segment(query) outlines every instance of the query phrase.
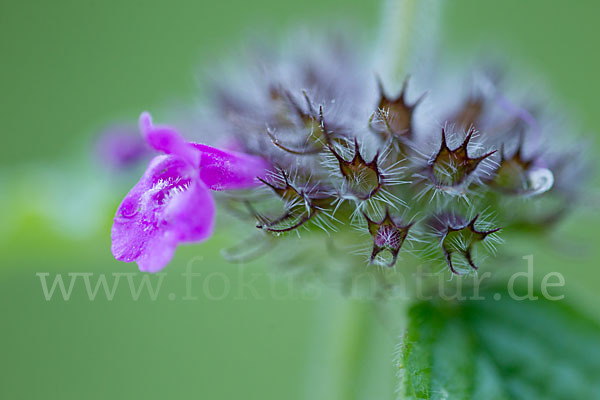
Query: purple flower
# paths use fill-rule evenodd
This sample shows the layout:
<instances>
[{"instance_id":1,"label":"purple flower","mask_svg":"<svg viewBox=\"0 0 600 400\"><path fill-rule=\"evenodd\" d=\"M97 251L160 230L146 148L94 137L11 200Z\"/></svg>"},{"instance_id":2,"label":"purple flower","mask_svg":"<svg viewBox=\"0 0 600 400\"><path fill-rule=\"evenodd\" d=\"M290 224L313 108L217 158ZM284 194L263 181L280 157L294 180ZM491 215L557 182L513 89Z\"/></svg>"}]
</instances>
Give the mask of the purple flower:
<instances>
[{"instance_id":1,"label":"purple flower","mask_svg":"<svg viewBox=\"0 0 600 400\"><path fill-rule=\"evenodd\" d=\"M141 271L156 272L162 269L171 259L179 242L201 242L211 236L214 226L215 205L210 190L246 189L260 184L256 177L264 178L269 165L266 161L259 157L241 153L221 150L205 145L186 141L179 133L169 126L153 125L150 113L143 113L140 118L140 127L143 137L152 148L167 153L153 158L142 178L126 196L117 210L111 233L113 254L116 259L127 262L136 261Z\"/></svg>"}]
</instances>

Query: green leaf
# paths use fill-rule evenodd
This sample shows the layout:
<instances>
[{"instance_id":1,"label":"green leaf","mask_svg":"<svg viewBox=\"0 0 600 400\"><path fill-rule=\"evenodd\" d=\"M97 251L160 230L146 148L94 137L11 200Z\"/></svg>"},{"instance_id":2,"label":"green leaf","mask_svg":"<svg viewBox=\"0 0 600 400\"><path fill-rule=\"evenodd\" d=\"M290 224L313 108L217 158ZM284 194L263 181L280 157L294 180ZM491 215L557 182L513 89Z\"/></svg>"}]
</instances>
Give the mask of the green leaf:
<instances>
[{"instance_id":1,"label":"green leaf","mask_svg":"<svg viewBox=\"0 0 600 400\"><path fill-rule=\"evenodd\" d=\"M454 302L431 301L416 304L409 310L409 325L400 350L401 398L412 399L483 399L487 400L504 399L600 399L600 327L561 301L538 300L534 301L515 301L505 294L497 300L489 293L485 300Z\"/></svg>"}]
</instances>

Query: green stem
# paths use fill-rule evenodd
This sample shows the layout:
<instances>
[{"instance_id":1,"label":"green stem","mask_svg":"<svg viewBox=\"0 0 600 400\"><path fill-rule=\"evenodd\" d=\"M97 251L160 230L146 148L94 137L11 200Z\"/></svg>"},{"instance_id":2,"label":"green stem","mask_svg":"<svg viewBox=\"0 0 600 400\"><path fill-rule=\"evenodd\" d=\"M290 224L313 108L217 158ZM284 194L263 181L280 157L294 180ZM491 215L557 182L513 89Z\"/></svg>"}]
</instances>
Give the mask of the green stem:
<instances>
[{"instance_id":1,"label":"green stem","mask_svg":"<svg viewBox=\"0 0 600 400\"><path fill-rule=\"evenodd\" d=\"M396 332L392 333L386 331L376 316L376 310L372 301L352 299L333 294L322 301L319 308L309 363L309 377L306 398L313 400L325 399L330 400L352 400L380 398L392 398L395 384L395 370L393 364L393 352L396 339Z\"/></svg>"},{"instance_id":2,"label":"green stem","mask_svg":"<svg viewBox=\"0 0 600 400\"><path fill-rule=\"evenodd\" d=\"M383 8L382 21L377 53L379 68L379 72L386 81L393 85L399 86L407 74L421 62L423 58L428 58L428 53L433 50L436 36L438 31L440 0L385 0Z\"/></svg>"}]
</instances>

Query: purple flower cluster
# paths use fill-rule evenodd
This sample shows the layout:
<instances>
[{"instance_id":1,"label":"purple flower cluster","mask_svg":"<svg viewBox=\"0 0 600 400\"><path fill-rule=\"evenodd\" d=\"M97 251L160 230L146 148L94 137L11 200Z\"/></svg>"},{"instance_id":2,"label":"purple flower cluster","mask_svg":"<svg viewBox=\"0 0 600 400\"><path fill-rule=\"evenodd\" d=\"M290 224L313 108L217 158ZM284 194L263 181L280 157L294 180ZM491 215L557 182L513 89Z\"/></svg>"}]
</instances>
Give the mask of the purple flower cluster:
<instances>
[{"instance_id":1,"label":"purple flower cluster","mask_svg":"<svg viewBox=\"0 0 600 400\"><path fill-rule=\"evenodd\" d=\"M137 263L142 271L157 272L169 262L178 243L203 241L213 232L215 203L209 190L254 189L227 198L227 207L245 221L253 220L259 233L229 253L232 260L245 260L264 255L276 243L295 241L276 259L282 264L299 261L303 268L332 269L330 264L322 268L308 258L318 253L316 246L326 244L324 251L335 256L346 273L348 265L374 265L391 268L398 264L432 263L459 275L475 271L503 240L498 236L515 230L545 232L571 208L583 183L578 172L582 157L559 142L564 129L545 114L542 102L532 102L512 89L507 79L485 70L471 73L467 86L444 70L418 73L394 92L394 84L372 76L376 66L353 45L343 41L295 46L293 57L288 54L261 57L259 67L247 62L237 78L228 74L214 84L209 104L199 112L201 132L219 132L218 138L207 136L201 142L210 143L219 138L237 151L225 151L203 144L188 142L170 126L153 125L149 114L143 113L139 121L143 139L153 149L165 154L153 158L145 174L119 206L112 230L112 251L117 259ZM305 231L318 241L297 241Z\"/></svg>"}]
</instances>

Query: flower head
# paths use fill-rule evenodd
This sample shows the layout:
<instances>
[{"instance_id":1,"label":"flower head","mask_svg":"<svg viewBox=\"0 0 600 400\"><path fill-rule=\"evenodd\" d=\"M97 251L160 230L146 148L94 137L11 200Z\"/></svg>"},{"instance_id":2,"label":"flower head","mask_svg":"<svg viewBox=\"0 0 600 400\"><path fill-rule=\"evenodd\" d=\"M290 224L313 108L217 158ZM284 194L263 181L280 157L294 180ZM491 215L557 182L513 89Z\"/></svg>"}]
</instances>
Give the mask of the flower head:
<instances>
[{"instance_id":1,"label":"flower head","mask_svg":"<svg viewBox=\"0 0 600 400\"><path fill-rule=\"evenodd\" d=\"M113 229L113 252L118 259L137 262L143 270L155 271L166 265L178 243L204 240L212 232L215 204L208 190L252 189L227 199L227 206L260 230L249 243L259 249L272 248L275 241L298 240L302 233L324 232L327 250L344 249L336 254L351 257L364 245L369 246L362 262L390 267L407 262L415 254L423 261L432 261L456 274L478 269L485 253L493 253L496 244L500 244L499 227L505 232L525 226L544 226L564 215L580 182L569 178L573 157L565 156L564 148L551 149L552 139L544 144L539 137L557 138L561 131L545 124L542 117L529 111L501 83L484 73L471 75L468 91L444 70L436 71L441 79L414 74L393 97L393 83L373 77L376 66L355 47L341 41L331 42L320 40L293 47L301 52L290 57L262 57L256 71L247 65L239 78L225 76L208 108L201 132L219 132L219 138L235 145L237 152L221 150L207 145L188 142L170 126L153 125L149 113L140 117L140 130L150 147L166 154L153 160L141 181L134 188L118 210ZM299 259L315 251L302 247L303 241L296 242L285 255ZM245 253L259 256L265 252L233 245ZM359 235L367 226L370 234L369 244Z\"/></svg>"}]
</instances>

